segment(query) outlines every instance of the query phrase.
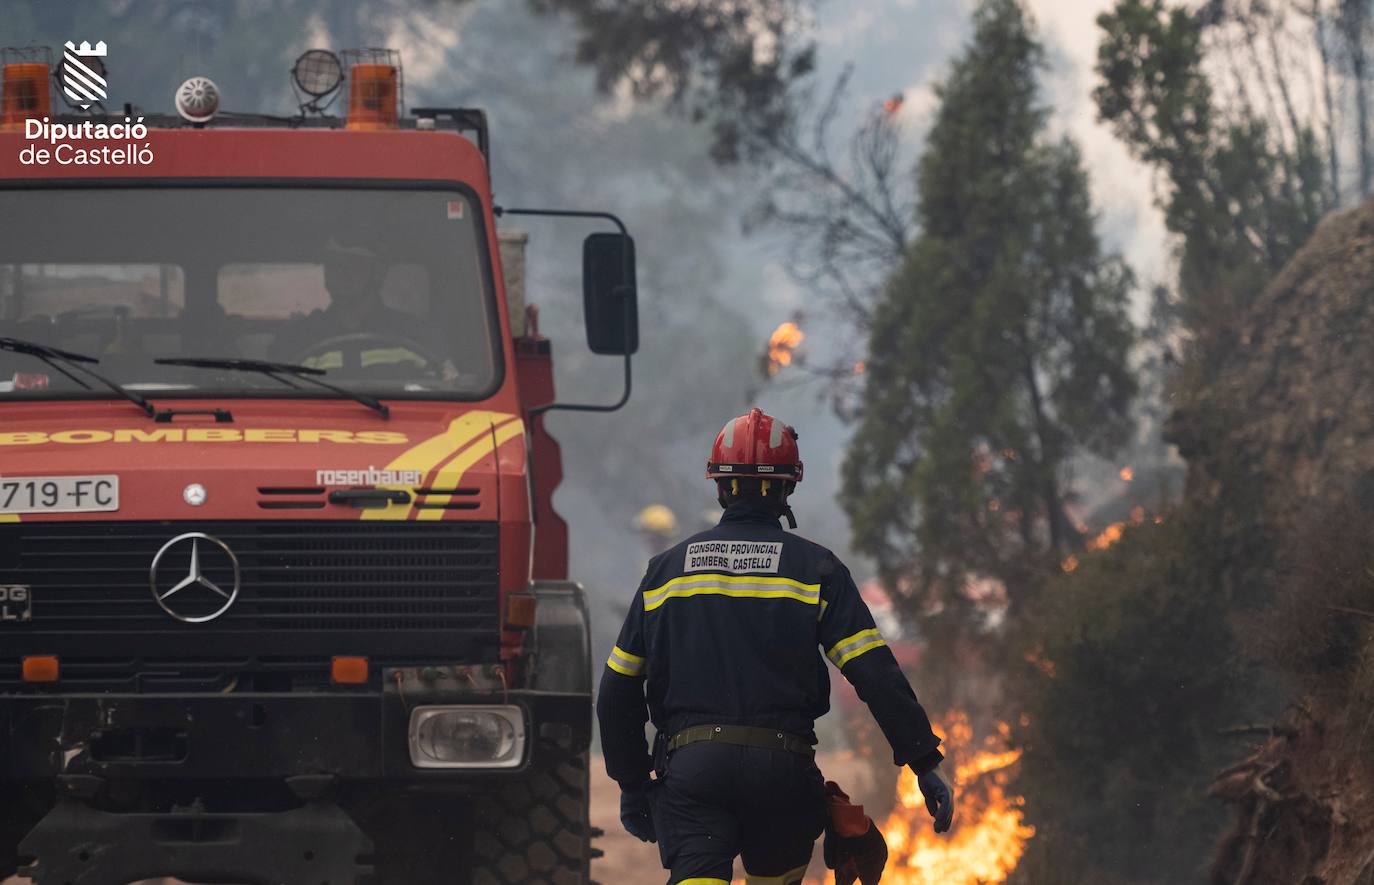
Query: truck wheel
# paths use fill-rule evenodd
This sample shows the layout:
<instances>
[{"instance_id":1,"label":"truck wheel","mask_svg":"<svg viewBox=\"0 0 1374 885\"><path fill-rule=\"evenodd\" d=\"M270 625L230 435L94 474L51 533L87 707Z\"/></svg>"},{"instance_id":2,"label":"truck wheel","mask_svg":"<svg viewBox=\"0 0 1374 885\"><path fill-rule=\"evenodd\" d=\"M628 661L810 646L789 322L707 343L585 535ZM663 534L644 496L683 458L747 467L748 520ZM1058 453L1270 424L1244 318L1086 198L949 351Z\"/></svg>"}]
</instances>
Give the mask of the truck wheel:
<instances>
[{"instance_id":1,"label":"truck wheel","mask_svg":"<svg viewBox=\"0 0 1374 885\"><path fill-rule=\"evenodd\" d=\"M585 751L534 774L530 779L481 798L476 806L474 842L475 863L471 885L586 885L590 883L589 760Z\"/></svg>"},{"instance_id":2,"label":"truck wheel","mask_svg":"<svg viewBox=\"0 0 1374 885\"><path fill-rule=\"evenodd\" d=\"M0 791L6 798L0 805L0 882L15 874L19 865L18 845L24 838L52 808L56 801L56 793L51 783L9 782Z\"/></svg>"},{"instance_id":3,"label":"truck wheel","mask_svg":"<svg viewBox=\"0 0 1374 885\"><path fill-rule=\"evenodd\" d=\"M362 878L361 885L455 885L462 880L459 873L470 856L462 831L467 825L466 800L442 795L407 795L403 793L382 793L361 798L357 797L343 806L374 842L373 873Z\"/></svg>"}]
</instances>

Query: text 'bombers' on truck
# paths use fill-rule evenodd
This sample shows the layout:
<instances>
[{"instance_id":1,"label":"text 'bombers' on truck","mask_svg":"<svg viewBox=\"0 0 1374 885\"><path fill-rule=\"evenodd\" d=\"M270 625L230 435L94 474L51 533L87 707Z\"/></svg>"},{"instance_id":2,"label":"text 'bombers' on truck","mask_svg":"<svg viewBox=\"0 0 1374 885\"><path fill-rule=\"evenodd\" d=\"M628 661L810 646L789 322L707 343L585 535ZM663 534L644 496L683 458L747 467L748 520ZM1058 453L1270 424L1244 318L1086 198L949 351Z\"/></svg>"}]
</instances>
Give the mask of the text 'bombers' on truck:
<instances>
[{"instance_id":1,"label":"text 'bombers' on truck","mask_svg":"<svg viewBox=\"0 0 1374 885\"><path fill-rule=\"evenodd\" d=\"M611 405L554 405L550 347L523 301L523 233L496 231L485 114L466 108L404 108L398 55L387 50L307 51L293 71L302 113L289 119L220 112L214 83L196 76L176 90L177 117L106 112L102 105L53 114L54 77L43 49L4 50L0 230L0 879L16 871L42 884L111 885L164 875L221 883L587 883L591 660L582 589L567 579L567 528L551 506L561 475L559 448L542 427L547 409L613 410L629 397L630 359L638 344L633 241L609 213L509 209L599 225L583 244L584 307L591 350L625 358L624 394ZM339 93L349 95L344 118L321 111Z\"/></svg>"}]
</instances>

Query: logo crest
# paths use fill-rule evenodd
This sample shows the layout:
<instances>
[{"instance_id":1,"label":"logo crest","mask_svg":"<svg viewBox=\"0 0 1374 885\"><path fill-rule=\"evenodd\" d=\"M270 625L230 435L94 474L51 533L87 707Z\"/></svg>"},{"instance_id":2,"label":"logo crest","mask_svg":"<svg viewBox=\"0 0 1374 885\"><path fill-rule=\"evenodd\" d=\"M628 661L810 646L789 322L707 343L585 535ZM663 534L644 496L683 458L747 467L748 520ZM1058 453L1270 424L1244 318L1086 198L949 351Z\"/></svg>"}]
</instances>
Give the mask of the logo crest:
<instances>
[{"instance_id":1,"label":"logo crest","mask_svg":"<svg viewBox=\"0 0 1374 885\"><path fill-rule=\"evenodd\" d=\"M217 619L233 605L240 590L240 570L237 558L229 547L217 538L201 533L185 533L170 540L156 553L150 568L150 584L154 599L163 610L173 617L187 623L201 623Z\"/></svg>"},{"instance_id":2,"label":"logo crest","mask_svg":"<svg viewBox=\"0 0 1374 885\"><path fill-rule=\"evenodd\" d=\"M101 59L108 55L105 41L98 41L93 48L88 41L82 41L79 47L67 40L61 70L62 83L65 95L84 110L88 110L92 104L102 102L107 96L107 84L104 76L106 69Z\"/></svg>"}]
</instances>

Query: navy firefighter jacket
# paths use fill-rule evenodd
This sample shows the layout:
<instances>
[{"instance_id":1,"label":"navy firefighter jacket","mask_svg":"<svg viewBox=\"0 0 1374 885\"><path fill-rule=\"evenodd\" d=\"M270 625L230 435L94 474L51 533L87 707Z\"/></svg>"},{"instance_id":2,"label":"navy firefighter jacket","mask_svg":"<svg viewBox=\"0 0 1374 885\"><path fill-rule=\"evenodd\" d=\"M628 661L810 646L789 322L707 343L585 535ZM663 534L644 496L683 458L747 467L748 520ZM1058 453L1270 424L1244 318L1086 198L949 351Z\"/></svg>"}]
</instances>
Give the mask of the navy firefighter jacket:
<instances>
[{"instance_id":1,"label":"navy firefighter jacket","mask_svg":"<svg viewBox=\"0 0 1374 885\"><path fill-rule=\"evenodd\" d=\"M928 717L879 632L846 567L828 549L783 530L773 513L743 501L726 509L717 527L696 535L651 559L602 677L597 707L608 774L628 788L647 781L652 765L643 727L648 719L667 737L696 724L733 724L766 727L814 739L814 720L830 709L827 658L853 684L894 749L894 762L926 772L942 760Z\"/></svg>"}]
</instances>

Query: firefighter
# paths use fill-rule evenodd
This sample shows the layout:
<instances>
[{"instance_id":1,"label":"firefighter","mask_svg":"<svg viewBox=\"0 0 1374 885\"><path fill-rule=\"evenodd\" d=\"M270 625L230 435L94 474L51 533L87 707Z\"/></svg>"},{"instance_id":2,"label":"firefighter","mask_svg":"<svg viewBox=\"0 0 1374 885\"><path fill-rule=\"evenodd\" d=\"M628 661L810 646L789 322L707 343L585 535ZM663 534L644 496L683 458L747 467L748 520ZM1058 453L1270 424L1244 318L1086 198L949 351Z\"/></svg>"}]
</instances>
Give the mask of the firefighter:
<instances>
[{"instance_id":1,"label":"firefighter","mask_svg":"<svg viewBox=\"0 0 1374 885\"><path fill-rule=\"evenodd\" d=\"M377 253L367 246L344 244L331 238L325 243L320 259L325 289L330 299L327 307L304 314L295 314L283 325L271 348L271 358L323 369L347 369L356 374L365 369L376 375L378 367L399 366L413 375L437 362L446 351L435 332L420 317L390 306L381 297L387 267Z\"/></svg>"},{"instance_id":2,"label":"firefighter","mask_svg":"<svg viewBox=\"0 0 1374 885\"><path fill-rule=\"evenodd\" d=\"M621 821L640 840L657 841L670 885L729 885L735 855L741 856L749 883L800 884L815 842L827 824L827 789L814 761L814 720L829 709L827 657L867 703L893 749L895 764L913 767L937 833L947 831L954 815L953 795L936 770L943 758L926 714L881 636L846 567L829 550L782 529L780 520L797 527L787 500L803 473L794 429L757 409L726 424L715 441L705 475L716 480L721 522L651 559L601 679L597 708L607 772L621 786ZM652 720L657 732L652 756L645 736L645 722Z\"/></svg>"}]
</instances>

